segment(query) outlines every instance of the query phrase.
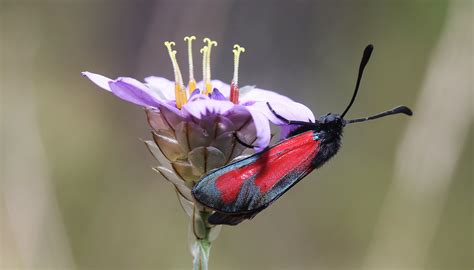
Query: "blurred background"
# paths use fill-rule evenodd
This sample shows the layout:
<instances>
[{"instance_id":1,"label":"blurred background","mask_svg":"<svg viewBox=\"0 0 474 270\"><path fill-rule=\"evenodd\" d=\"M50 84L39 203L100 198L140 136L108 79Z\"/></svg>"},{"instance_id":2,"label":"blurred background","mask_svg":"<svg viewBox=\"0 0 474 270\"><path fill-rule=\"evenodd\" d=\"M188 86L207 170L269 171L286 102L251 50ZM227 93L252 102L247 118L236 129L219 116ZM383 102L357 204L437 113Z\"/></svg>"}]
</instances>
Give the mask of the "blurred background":
<instances>
[{"instance_id":1,"label":"blurred background","mask_svg":"<svg viewBox=\"0 0 474 270\"><path fill-rule=\"evenodd\" d=\"M183 37L192 34L217 40L219 45L213 52L212 77L229 82L232 76L232 45L237 42L247 49L240 60L240 85L252 84L277 91L307 105L318 115L328 112L341 112L350 98L363 48L369 43L375 44L375 51L366 71L358 99L348 117L366 116L401 104L409 105L415 113L413 118L393 117L346 128L343 148L332 161L306 178L268 209L252 220L235 227L225 227L211 249L210 269L469 269L473 268L473 98L473 1L331 0L301 1L165 0L161 1L63 0L0 0L0 7L0 107L0 269L191 269L191 258L188 248L188 219L180 207L171 185L151 170L155 162L139 139L151 139L143 109L121 101L79 75L86 70L112 77L129 76L141 79L152 74L172 79L172 67L162 41L177 41L178 58L184 68L187 62ZM196 41L195 62L200 58Z\"/></svg>"}]
</instances>

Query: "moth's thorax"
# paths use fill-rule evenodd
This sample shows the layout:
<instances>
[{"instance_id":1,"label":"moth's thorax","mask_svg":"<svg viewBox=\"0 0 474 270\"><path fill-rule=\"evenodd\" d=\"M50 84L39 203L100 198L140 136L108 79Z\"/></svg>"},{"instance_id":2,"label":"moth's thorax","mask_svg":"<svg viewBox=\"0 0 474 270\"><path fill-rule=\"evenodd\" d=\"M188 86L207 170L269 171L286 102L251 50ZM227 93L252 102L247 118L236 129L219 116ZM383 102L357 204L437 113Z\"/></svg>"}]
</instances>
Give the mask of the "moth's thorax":
<instances>
[{"instance_id":1,"label":"moth's thorax","mask_svg":"<svg viewBox=\"0 0 474 270\"><path fill-rule=\"evenodd\" d=\"M319 124L319 128L320 130L331 131L340 131L345 125L345 120L340 117L340 115L331 113L327 113L326 115L321 116L319 120L318 119Z\"/></svg>"},{"instance_id":2,"label":"moth's thorax","mask_svg":"<svg viewBox=\"0 0 474 270\"><path fill-rule=\"evenodd\" d=\"M341 145L341 143L343 128L345 126L345 122L340 116L336 114L328 113L320 118L319 121L320 125L318 129L314 131L315 137L316 135L321 142L319 152L313 160L313 165L316 169L320 167L337 153Z\"/></svg>"}]
</instances>

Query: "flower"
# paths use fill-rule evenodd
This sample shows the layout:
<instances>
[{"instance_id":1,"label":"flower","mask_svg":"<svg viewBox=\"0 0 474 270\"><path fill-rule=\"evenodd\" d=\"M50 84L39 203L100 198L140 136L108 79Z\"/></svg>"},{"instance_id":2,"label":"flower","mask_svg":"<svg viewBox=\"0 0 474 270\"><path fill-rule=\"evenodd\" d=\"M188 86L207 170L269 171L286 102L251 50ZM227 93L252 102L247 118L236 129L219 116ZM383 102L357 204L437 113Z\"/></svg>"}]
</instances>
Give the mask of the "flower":
<instances>
[{"instance_id":1,"label":"flower","mask_svg":"<svg viewBox=\"0 0 474 270\"><path fill-rule=\"evenodd\" d=\"M238 82L239 55L246 50L238 45L234 45L234 75L230 86L218 80L210 80L210 62L211 48L218 44L205 37L206 46L201 49L203 56L203 81L196 83L193 72L192 49L191 45L195 36L184 38L188 41L189 69L189 74L188 92L184 87L180 70L176 58L176 51L172 50L173 42L164 42L168 49L175 73L175 81L170 81L164 78L151 76L145 79L145 84L129 77L120 77L114 80L101 75L88 72L81 73L100 87L111 92L119 98L144 107L158 109L165 108L182 119L187 119L191 116L198 118L204 118L208 115L229 115L235 113L252 115L252 121L256 128L256 141L257 151L263 150L270 143L270 131L267 119L276 125L285 126L286 124L272 114L266 105L266 101L271 103L272 107L282 116L288 119L304 121L314 121L314 115L307 107L284 96L268 90L259 89L253 86L246 86L239 89Z\"/></svg>"},{"instance_id":2,"label":"flower","mask_svg":"<svg viewBox=\"0 0 474 270\"><path fill-rule=\"evenodd\" d=\"M286 137L293 127L276 117L268 108L267 102L282 116L287 119L303 121L314 121L314 115L307 107L275 92L250 86L238 87L238 74L240 54L246 50L238 45L234 45L234 74L230 85L218 80L211 80L210 56L213 47L217 46L217 42L204 38L205 45L201 50L203 57L202 67L203 80L197 83L194 77L194 69L192 53L192 42L196 38L192 36L184 39L187 43L189 62L189 80L186 88L176 57L176 51L172 49L174 42L165 42L174 70L174 81L159 77L146 77L144 83L130 77L121 77L114 79L90 72L81 73L100 87L129 102L145 107L148 122L152 129L153 141L145 141L146 145L160 165L154 168L175 186L181 204L186 212L193 220L193 232L197 239L207 239L209 245L209 232L212 228L205 220L208 210L195 205L190 190L204 174L213 169L226 165L242 155L247 148L236 139L255 146L255 151L261 151L269 145L271 137L270 122L282 127L281 138Z\"/></svg>"}]
</instances>

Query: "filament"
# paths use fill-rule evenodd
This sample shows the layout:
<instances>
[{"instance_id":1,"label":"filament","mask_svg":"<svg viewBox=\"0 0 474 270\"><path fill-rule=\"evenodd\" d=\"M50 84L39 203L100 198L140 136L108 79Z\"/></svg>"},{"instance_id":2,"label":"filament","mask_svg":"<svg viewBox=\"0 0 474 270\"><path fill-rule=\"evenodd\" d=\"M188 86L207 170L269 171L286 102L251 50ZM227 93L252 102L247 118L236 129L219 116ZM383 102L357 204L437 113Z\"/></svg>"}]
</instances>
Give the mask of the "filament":
<instances>
[{"instance_id":1,"label":"filament","mask_svg":"<svg viewBox=\"0 0 474 270\"><path fill-rule=\"evenodd\" d=\"M175 81L175 88L176 104L177 108L181 109L184 104L186 103L187 99L186 94L184 90L184 86L182 76L176 57L176 51L171 49L173 45L174 47L175 43L176 42L171 42L167 41L163 43L166 47L168 51L172 64L174 73Z\"/></svg>"},{"instance_id":2,"label":"filament","mask_svg":"<svg viewBox=\"0 0 474 270\"><path fill-rule=\"evenodd\" d=\"M207 58L208 48L209 47L205 46L204 47L200 49L200 52L203 56L202 60L202 64L203 80L206 85L207 79ZM204 89L203 94L205 91Z\"/></svg>"},{"instance_id":3,"label":"filament","mask_svg":"<svg viewBox=\"0 0 474 270\"><path fill-rule=\"evenodd\" d=\"M210 61L211 53L212 46L217 46L218 44L217 42L212 40L208 38L204 38L202 42L207 43L207 52L205 52L205 56L203 55L205 59L205 64L203 64L203 73L205 68L205 75L204 79L205 85L205 94L209 94L212 92L211 75Z\"/></svg>"},{"instance_id":4,"label":"filament","mask_svg":"<svg viewBox=\"0 0 474 270\"><path fill-rule=\"evenodd\" d=\"M188 46L188 54L189 74L189 79L188 88L190 94L195 88L196 90L196 82L194 76L193 56L192 55L192 41L196 39L196 37L194 36L186 36L185 38L184 36L184 41L186 41Z\"/></svg>"},{"instance_id":5,"label":"filament","mask_svg":"<svg viewBox=\"0 0 474 270\"><path fill-rule=\"evenodd\" d=\"M245 52L245 48L244 48L237 44L235 44L234 47L233 51L234 55L234 72L233 77L230 88L230 101L234 103L234 104L238 104L239 97L238 76L239 65L240 53Z\"/></svg>"}]
</instances>

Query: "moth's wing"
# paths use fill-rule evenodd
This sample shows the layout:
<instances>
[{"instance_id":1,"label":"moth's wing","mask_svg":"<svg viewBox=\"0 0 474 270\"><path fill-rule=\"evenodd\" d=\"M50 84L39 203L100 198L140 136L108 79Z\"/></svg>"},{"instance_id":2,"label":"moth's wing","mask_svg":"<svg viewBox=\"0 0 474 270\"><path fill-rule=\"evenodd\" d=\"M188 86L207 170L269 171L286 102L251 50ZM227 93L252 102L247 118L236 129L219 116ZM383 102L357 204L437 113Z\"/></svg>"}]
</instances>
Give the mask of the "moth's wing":
<instances>
[{"instance_id":1,"label":"moth's wing","mask_svg":"<svg viewBox=\"0 0 474 270\"><path fill-rule=\"evenodd\" d=\"M211 172L203 177L199 183L195 186L192 192L195 199L205 206L219 212L214 216L215 220L224 221L222 215L226 215L228 219L233 219L223 224L236 223L233 218L242 219L247 219L252 217L267 206L312 170L311 162L318 152L320 142L311 130L290 138L262 152L230 164Z\"/></svg>"},{"instance_id":2,"label":"moth's wing","mask_svg":"<svg viewBox=\"0 0 474 270\"><path fill-rule=\"evenodd\" d=\"M227 214L219 212L215 212L208 218L208 222L211 224L217 225L221 224L230 225L236 225L247 219L250 219L254 217L260 211L256 211L254 212L242 214Z\"/></svg>"},{"instance_id":3,"label":"moth's wing","mask_svg":"<svg viewBox=\"0 0 474 270\"><path fill-rule=\"evenodd\" d=\"M308 168L296 171L294 174L288 177L285 177L274 186L270 192L264 195L262 201L265 201L267 203L262 204L259 208L245 212L235 214L231 214L223 212L216 211L208 218L208 222L215 225L223 224L228 225L236 225L247 219L251 219L256 216L259 212L263 210L267 207L286 192L300 180L310 173L313 169L312 167L308 167Z\"/></svg>"}]
</instances>

